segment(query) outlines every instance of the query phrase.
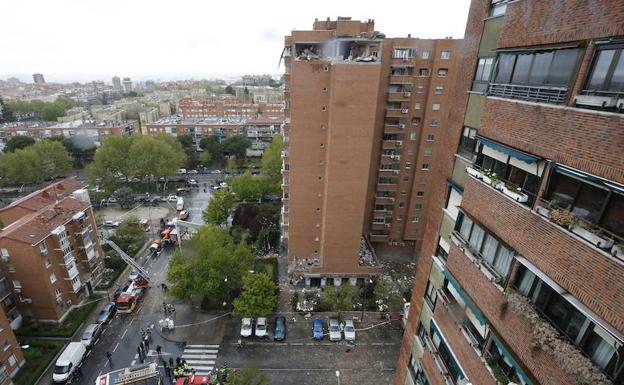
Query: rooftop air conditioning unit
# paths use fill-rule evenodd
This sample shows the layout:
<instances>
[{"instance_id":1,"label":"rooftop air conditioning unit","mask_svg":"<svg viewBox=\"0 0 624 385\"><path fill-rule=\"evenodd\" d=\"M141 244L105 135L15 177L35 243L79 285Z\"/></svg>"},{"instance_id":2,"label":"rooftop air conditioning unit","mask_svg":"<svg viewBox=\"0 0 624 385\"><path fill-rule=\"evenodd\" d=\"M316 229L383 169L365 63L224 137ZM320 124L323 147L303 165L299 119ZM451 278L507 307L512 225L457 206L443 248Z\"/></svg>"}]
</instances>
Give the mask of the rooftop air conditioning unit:
<instances>
[{"instance_id":1,"label":"rooftop air conditioning unit","mask_svg":"<svg viewBox=\"0 0 624 385\"><path fill-rule=\"evenodd\" d=\"M617 106L618 100L617 98L606 96L582 95L577 95L574 99L575 105L588 106L592 107L605 108L612 108Z\"/></svg>"},{"instance_id":2,"label":"rooftop air conditioning unit","mask_svg":"<svg viewBox=\"0 0 624 385\"><path fill-rule=\"evenodd\" d=\"M404 97L411 97L411 92L404 92Z\"/></svg>"},{"instance_id":3,"label":"rooftop air conditioning unit","mask_svg":"<svg viewBox=\"0 0 624 385\"><path fill-rule=\"evenodd\" d=\"M404 114L405 114L409 113L409 109L405 108L403 109L401 109L401 113Z\"/></svg>"},{"instance_id":4,"label":"rooftop air conditioning unit","mask_svg":"<svg viewBox=\"0 0 624 385\"><path fill-rule=\"evenodd\" d=\"M401 129L405 129L406 127L406 125L404 124L399 124L399 128Z\"/></svg>"}]
</instances>

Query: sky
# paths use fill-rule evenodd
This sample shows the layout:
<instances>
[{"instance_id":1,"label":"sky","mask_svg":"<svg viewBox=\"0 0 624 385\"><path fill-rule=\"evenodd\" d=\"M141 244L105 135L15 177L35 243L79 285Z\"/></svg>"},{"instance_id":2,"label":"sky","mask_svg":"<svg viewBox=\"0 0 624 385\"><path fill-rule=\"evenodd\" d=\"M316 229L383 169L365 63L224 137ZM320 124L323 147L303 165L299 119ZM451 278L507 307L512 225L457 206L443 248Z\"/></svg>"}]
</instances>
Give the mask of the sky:
<instances>
[{"instance_id":1,"label":"sky","mask_svg":"<svg viewBox=\"0 0 624 385\"><path fill-rule=\"evenodd\" d=\"M401 2L391 2L364 0L328 0L302 1L264 0L258 1L196 0L0 0L0 79L16 76L23 81L32 82L32 73L41 72L49 82L104 80L109 84L113 75L128 76L134 80L206 79L218 77L226 78L246 74L277 74L284 71L277 66L283 47L283 37L293 30L310 30L315 18L322 19L346 16L361 20L374 19L376 29L390 37L408 36L426 38L463 37L470 0L412 0Z\"/></svg>"}]
</instances>

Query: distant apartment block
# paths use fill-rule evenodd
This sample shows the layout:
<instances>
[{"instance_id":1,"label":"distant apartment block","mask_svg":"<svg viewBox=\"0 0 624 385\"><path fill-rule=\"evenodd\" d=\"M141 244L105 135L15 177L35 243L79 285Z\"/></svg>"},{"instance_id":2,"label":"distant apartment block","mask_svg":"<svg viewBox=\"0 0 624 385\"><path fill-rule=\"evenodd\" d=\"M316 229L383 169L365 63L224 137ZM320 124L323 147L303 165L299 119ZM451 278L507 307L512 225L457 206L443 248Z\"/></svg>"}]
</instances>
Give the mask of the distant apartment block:
<instances>
[{"instance_id":1,"label":"distant apartment block","mask_svg":"<svg viewBox=\"0 0 624 385\"><path fill-rule=\"evenodd\" d=\"M280 133L283 119L279 118L259 117L260 118L248 119L245 124L244 130L247 137L251 142L251 147L247 151L248 156L261 156L264 150L272 141L275 135Z\"/></svg>"},{"instance_id":2,"label":"distant apartment block","mask_svg":"<svg viewBox=\"0 0 624 385\"><path fill-rule=\"evenodd\" d=\"M112 84L114 89L122 89L121 79L117 76L113 76L115 77L112 77Z\"/></svg>"},{"instance_id":3,"label":"distant apartment block","mask_svg":"<svg viewBox=\"0 0 624 385\"><path fill-rule=\"evenodd\" d=\"M33 73L33 79L34 83L38 83L37 84L41 83L45 83L45 80L43 74L39 73L35 73L34 75Z\"/></svg>"},{"instance_id":4,"label":"distant apartment block","mask_svg":"<svg viewBox=\"0 0 624 385\"><path fill-rule=\"evenodd\" d=\"M143 135L154 135L158 133L163 132L173 136L180 136L185 135L190 136L198 141L205 137L214 136L218 136L223 138L238 135L244 135L245 120L233 118L228 119L212 118L184 118L179 116L164 117L157 121L143 125Z\"/></svg>"},{"instance_id":5,"label":"distant apartment block","mask_svg":"<svg viewBox=\"0 0 624 385\"><path fill-rule=\"evenodd\" d=\"M131 135L138 131L135 121L99 121L82 120L61 123L43 122L25 122L7 123L0 126L0 146L3 146L11 137L18 136L27 136L37 140L48 138L55 136L62 136L69 138L80 135L88 137L93 140L96 145L100 145L107 136L114 135Z\"/></svg>"},{"instance_id":6,"label":"distant apartment block","mask_svg":"<svg viewBox=\"0 0 624 385\"><path fill-rule=\"evenodd\" d=\"M311 31L294 31L285 38L284 60L285 116L284 127L282 237L287 245L291 271L312 285L331 283L338 284L345 279L355 280L380 273L374 258L375 252L396 252L413 256L420 246L424 233L431 181L429 171L435 164L437 141L445 129L447 112L453 105L449 97L450 77L455 69L456 57L461 41L449 39L431 40L412 38L388 38L376 31L372 20L361 22L347 18L315 22Z\"/></svg>"},{"instance_id":7,"label":"distant apartment block","mask_svg":"<svg viewBox=\"0 0 624 385\"><path fill-rule=\"evenodd\" d=\"M472 0L458 72L453 81L455 104L440 142L437 166L433 172L429 216L394 384L521 384L525 385L580 384L624 384L624 168L624 2L602 0L512 1L496 0Z\"/></svg>"},{"instance_id":8,"label":"distant apartment block","mask_svg":"<svg viewBox=\"0 0 624 385\"><path fill-rule=\"evenodd\" d=\"M132 91L133 89L133 85L132 80L128 77L124 77L123 80L122 84L123 86L123 91L124 93L128 93Z\"/></svg>"},{"instance_id":9,"label":"distant apartment block","mask_svg":"<svg viewBox=\"0 0 624 385\"><path fill-rule=\"evenodd\" d=\"M73 179L65 179L28 195L1 209L0 218L4 226L0 233L0 267L5 278L5 284L8 294L1 303L12 328L19 328L22 316L47 321L62 321L70 310L88 297L101 279L103 271L103 254L98 237L96 224L88 193L83 183Z\"/></svg>"},{"instance_id":10,"label":"distant apartment block","mask_svg":"<svg viewBox=\"0 0 624 385\"><path fill-rule=\"evenodd\" d=\"M283 117L283 103L242 103L236 96L228 95L223 95L219 97L212 97L199 99L195 98L184 98L179 101L178 114L185 118L220 118L224 119L231 118L255 118L260 116L265 117Z\"/></svg>"}]
</instances>

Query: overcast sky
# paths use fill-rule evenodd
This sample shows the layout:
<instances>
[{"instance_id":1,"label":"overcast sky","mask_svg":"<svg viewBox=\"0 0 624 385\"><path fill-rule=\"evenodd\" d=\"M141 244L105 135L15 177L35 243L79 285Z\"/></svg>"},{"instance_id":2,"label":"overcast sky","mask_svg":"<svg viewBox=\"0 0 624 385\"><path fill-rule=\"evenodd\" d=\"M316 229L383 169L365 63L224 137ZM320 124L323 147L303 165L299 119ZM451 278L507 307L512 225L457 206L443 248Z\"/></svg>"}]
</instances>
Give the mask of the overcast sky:
<instances>
[{"instance_id":1,"label":"overcast sky","mask_svg":"<svg viewBox=\"0 0 624 385\"><path fill-rule=\"evenodd\" d=\"M315 18L347 16L362 20L374 18L376 29L390 37L411 35L423 38L463 37L470 0L412 0L403 2L356 0L281 1L277 0L243 1L225 0L0 0L0 79L17 76L24 81L32 82L32 72L42 72L47 81L85 81L97 79L109 82L112 75L131 76L136 80L147 79L213 78L252 73L281 73L278 63L283 46L283 36L293 29L310 29Z\"/></svg>"}]
</instances>

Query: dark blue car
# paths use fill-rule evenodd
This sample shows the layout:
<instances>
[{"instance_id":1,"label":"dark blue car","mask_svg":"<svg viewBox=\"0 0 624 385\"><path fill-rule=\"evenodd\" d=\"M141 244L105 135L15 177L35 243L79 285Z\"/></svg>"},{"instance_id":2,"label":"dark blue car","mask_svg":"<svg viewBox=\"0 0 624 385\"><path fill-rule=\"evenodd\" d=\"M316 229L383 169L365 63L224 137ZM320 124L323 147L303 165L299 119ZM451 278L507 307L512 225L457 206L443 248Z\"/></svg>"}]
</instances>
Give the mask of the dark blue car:
<instances>
[{"instance_id":1,"label":"dark blue car","mask_svg":"<svg viewBox=\"0 0 624 385\"><path fill-rule=\"evenodd\" d=\"M323 339L324 334L323 332L323 328L322 321L319 319L315 319L313 322L313 338L317 340L319 340Z\"/></svg>"},{"instance_id":2,"label":"dark blue car","mask_svg":"<svg viewBox=\"0 0 624 385\"><path fill-rule=\"evenodd\" d=\"M286 322L285 321L285 317L281 316L277 316L279 317L276 317L274 333L274 340L278 340L279 341L284 340L285 336L285 326Z\"/></svg>"}]
</instances>

